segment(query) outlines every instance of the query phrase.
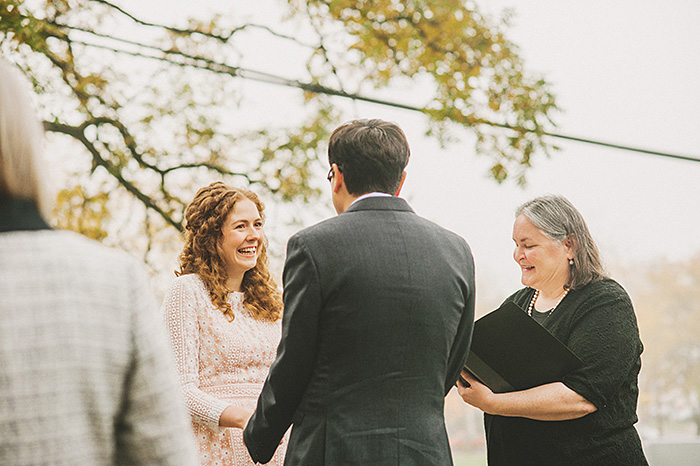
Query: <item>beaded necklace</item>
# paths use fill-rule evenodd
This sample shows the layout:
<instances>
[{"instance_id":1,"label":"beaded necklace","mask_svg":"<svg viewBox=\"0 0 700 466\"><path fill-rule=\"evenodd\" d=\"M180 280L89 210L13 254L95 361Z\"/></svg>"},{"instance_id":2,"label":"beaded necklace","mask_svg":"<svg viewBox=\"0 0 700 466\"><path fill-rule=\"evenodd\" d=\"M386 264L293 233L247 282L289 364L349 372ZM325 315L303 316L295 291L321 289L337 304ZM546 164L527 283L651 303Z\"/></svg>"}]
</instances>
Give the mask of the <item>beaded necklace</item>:
<instances>
[{"instance_id":1,"label":"beaded necklace","mask_svg":"<svg viewBox=\"0 0 700 466\"><path fill-rule=\"evenodd\" d=\"M534 305L536 301L539 296L540 291L536 290L529 304L527 311L528 316L532 316ZM566 288L562 296L558 300L554 306L546 312L547 316L545 317L549 317L552 313L567 295L570 289Z\"/></svg>"}]
</instances>

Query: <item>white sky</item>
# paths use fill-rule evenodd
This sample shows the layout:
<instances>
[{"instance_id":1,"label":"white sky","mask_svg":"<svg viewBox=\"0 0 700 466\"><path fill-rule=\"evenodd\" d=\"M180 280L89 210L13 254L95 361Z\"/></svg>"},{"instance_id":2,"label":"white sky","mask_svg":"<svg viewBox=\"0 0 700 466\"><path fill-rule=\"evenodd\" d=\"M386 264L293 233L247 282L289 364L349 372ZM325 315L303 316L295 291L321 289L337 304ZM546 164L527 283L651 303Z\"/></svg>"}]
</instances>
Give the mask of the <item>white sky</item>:
<instances>
[{"instance_id":1,"label":"white sky","mask_svg":"<svg viewBox=\"0 0 700 466\"><path fill-rule=\"evenodd\" d=\"M650 266L661 259L679 260L700 252L697 229L700 225L700 162L688 162L560 140L552 141L562 148L548 159L542 154L535 156L526 190L509 183L499 185L487 178L488 161L476 157L469 132L465 130L463 141L441 150L435 141L423 137L427 125L421 115L369 104L351 105L337 98L338 105L350 109L346 119L376 117L394 121L404 128L411 144L412 156L403 193L418 213L464 236L472 247L477 262L478 290L482 310L489 310L519 286L519 271L512 259L511 232L514 208L526 200L544 193L559 193L569 198L583 214L609 266L643 263ZM527 69L542 74L550 81L562 112L555 116L558 133L625 145L700 157L700 17L700 3L696 0L632 0L569 2L550 0L491 0L477 2L483 12L498 13L509 7L516 13L507 37L519 47ZM259 96L249 116L274 112L281 118L299 119L298 91L242 81L247 96ZM187 14L200 13L209 4L243 10L244 5L213 0L193 6L189 1L143 2L125 0L118 4L160 23L172 16L180 25ZM246 48L246 65L295 77L294 55L280 55L264 41ZM279 16L281 2L273 0L259 0L251 19ZM331 215L329 195L321 199L330 207L310 216L309 224ZM398 89L399 101L417 105L425 100ZM272 244L284 245L286 238L275 238ZM268 225L276 220L268 215Z\"/></svg>"}]
</instances>

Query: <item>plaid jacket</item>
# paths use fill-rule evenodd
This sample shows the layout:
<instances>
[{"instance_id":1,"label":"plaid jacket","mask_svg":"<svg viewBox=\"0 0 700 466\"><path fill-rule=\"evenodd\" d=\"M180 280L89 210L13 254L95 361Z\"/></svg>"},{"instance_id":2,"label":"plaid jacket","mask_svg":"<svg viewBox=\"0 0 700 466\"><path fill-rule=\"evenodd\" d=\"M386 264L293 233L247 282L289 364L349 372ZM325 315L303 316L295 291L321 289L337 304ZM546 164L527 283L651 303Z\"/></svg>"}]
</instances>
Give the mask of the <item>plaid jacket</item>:
<instances>
[{"instance_id":1,"label":"plaid jacket","mask_svg":"<svg viewBox=\"0 0 700 466\"><path fill-rule=\"evenodd\" d=\"M125 254L105 247L74 233L46 230L0 232L0 465L197 465L195 446L163 326L143 267Z\"/></svg>"}]
</instances>

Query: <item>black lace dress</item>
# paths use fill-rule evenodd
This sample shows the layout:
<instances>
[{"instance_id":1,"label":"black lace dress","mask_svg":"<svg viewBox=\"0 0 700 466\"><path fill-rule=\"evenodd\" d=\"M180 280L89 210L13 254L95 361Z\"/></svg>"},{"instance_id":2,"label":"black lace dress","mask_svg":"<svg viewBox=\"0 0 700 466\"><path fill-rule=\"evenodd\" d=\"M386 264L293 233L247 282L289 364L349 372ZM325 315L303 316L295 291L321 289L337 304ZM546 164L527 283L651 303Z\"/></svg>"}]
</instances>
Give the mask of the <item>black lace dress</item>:
<instances>
[{"instance_id":1,"label":"black lace dress","mask_svg":"<svg viewBox=\"0 0 700 466\"><path fill-rule=\"evenodd\" d=\"M644 456L639 437L634 425L637 421L638 377L641 365L640 355L643 349L631 301L625 290L616 282L610 279L604 279L587 285L579 290L572 290L542 325L575 352L585 363L584 367L565 377L562 383L583 396L597 407L597 411L579 419L564 421L538 421L524 418L496 416L485 414L485 422L489 466L547 465L644 466L648 464ZM507 298L526 310L534 292L532 288L525 288Z\"/></svg>"}]
</instances>

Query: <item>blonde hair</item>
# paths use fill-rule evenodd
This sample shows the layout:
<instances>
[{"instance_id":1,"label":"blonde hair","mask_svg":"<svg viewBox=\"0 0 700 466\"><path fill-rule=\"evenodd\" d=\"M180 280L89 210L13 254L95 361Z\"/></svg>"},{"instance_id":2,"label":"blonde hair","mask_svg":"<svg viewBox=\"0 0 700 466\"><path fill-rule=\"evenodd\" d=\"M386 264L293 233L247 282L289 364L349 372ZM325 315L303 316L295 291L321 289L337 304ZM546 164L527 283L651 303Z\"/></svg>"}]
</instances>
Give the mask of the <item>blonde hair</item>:
<instances>
[{"instance_id":1,"label":"blonde hair","mask_svg":"<svg viewBox=\"0 0 700 466\"><path fill-rule=\"evenodd\" d=\"M223 251L221 247L222 225L237 202L243 199L249 199L255 204L261 217L264 218L264 205L254 192L230 187L221 182L214 182L208 186L200 189L185 210L185 245L180 255L180 270L176 271L176 275L195 273L202 279L210 294L212 303L232 321L235 317L227 300L230 291L226 286L227 277ZM282 296L268 270L267 241L264 237L256 265L245 273L242 283L245 304L257 319L275 321L282 317Z\"/></svg>"},{"instance_id":2,"label":"blonde hair","mask_svg":"<svg viewBox=\"0 0 700 466\"><path fill-rule=\"evenodd\" d=\"M43 130L32 106L30 95L26 89L26 84L17 70L3 60L0 60L0 197L13 197L27 199L34 202L46 219L50 210L49 201L45 189L42 154Z\"/></svg>"}]
</instances>

